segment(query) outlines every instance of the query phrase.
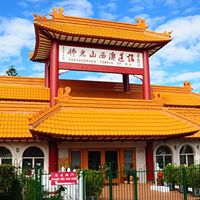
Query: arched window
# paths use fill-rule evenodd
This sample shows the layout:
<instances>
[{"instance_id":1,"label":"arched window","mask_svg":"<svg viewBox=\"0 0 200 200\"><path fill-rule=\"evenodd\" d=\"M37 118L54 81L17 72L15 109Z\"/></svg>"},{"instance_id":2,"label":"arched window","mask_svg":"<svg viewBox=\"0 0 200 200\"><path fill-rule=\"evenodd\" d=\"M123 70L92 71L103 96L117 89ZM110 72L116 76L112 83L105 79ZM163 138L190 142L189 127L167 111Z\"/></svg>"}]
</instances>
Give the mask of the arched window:
<instances>
[{"instance_id":1,"label":"arched window","mask_svg":"<svg viewBox=\"0 0 200 200\"><path fill-rule=\"evenodd\" d=\"M156 163L158 163L160 169L163 169L167 164L172 163L172 153L171 149L167 146L163 145L164 146L161 146L157 149L156 154Z\"/></svg>"},{"instance_id":2,"label":"arched window","mask_svg":"<svg viewBox=\"0 0 200 200\"><path fill-rule=\"evenodd\" d=\"M35 168L36 164L38 166L42 166L43 168L44 162L44 154L42 150L40 148L36 147L30 147L26 149L23 154L23 167L26 168L30 169L31 168Z\"/></svg>"},{"instance_id":3,"label":"arched window","mask_svg":"<svg viewBox=\"0 0 200 200\"><path fill-rule=\"evenodd\" d=\"M9 149L8 151L8 149L4 147L0 147L0 164L12 164L12 155L10 151Z\"/></svg>"},{"instance_id":4,"label":"arched window","mask_svg":"<svg viewBox=\"0 0 200 200\"><path fill-rule=\"evenodd\" d=\"M194 153L192 148L188 145L184 145L180 150L180 164L182 164L189 165L194 164Z\"/></svg>"}]
</instances>

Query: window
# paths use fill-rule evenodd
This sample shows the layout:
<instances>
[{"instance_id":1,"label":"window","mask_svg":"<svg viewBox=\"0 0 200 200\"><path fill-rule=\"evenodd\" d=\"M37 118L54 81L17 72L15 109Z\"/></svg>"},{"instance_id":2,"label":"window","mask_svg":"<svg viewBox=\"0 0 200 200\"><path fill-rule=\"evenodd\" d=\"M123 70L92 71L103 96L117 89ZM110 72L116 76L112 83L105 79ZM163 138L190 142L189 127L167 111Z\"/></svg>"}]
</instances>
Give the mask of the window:
<instances>
[{"instance_id":1,"label":"window","mask_svg":"<svg viewBox=\"0 0 200 200\"><path fill-rule=\"evenodd\" d=\"M81 152L79 151L71 151L71 167L72 169L76 169L81 168Z\"/></svg>"},{"instance_id":2,"label":"window","mask_svg":"<svg viewBox=\"0 0 200 200\"><path fill-rule=\"evenodd\" d=\"M133 154L132 150L125 150L124 153L124 170L125 172L128 171L132 170L133 166Z\"/></svg>"},{"instance_id":3,"label":"window","mask_svg":"<svg viewBox=\"0 0 200 200\"><path fill-rule=\"evenodd\" d=\"M43 168L44 162L44 154L40 148L36 147L30 147L26 149L23 154L23 168L32 169L30 168L35 168L36 164L38 166L42 166Z\"/></svg>"},{"instance_id":4,"label":"window","mask_svg":"<svg viewBox=\"0 0 200 200\"><path fill-rule=\"evenodd\" d=\"M0 164L12 164L12 155L10 151L6 148L4 147L0 147Z\"/></svg>"},{"instance_id":5,"label":"window","mask_svg":"<svg viewBox=\"0 0 200 200\"><path fill-rule=\"evenodd\" d=\"M194 164L194 153L192 148L188 145L184 145L180 150L180 164L184 164L190 166L188 165Z\"/></svg>"},{"instance_id":6,"label":"window","mask_svg":"<svg viewBox=\"0 0 200 200\"><path fill-rule=\"evenodd\" d=\"M171 150L168 146L162 145L164 146L161 146L157 149L156 154L156 163L158 163L159 168L162 169L167 165L167 164L172 163L172 154Z\"/></svg>"}]
</instances>

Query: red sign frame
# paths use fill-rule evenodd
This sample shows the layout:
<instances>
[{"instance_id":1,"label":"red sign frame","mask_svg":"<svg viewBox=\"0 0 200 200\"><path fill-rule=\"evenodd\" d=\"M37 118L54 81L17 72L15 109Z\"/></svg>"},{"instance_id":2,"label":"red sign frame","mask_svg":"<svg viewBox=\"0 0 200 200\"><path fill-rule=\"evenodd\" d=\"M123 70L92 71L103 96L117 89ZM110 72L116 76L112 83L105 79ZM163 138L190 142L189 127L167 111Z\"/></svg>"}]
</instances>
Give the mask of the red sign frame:
<instances>
[{"instance_id":1,"label":"red sign frame","mask_svg":"<svg viewBox=\"0 0 200 200\"><path fill-rule=\"evenodd\" d=\"M99 65L82 63L73 63L63 62L59 62L59 69L69 70L82 71L99 72L113 73L122 74L131 74L142 75L144 74L144 70L143 68L125 67L116 66L112 66L106 65L108 66L103 65ZM144 57L143 52L136 51L134 52L142 53L142 60L144 66ZM74 46L81 47L86 47L87 49L87 46L77 45ZM120 49L123 52L131 51L127 49L125 50ZM102 49L102 50L106 49L110 50L110 48L104 48L106 47L100 49ZM118 51L120 50L118 48L117 47L116 49L112 49ZM61 45L66 46L72 46L64 44L66 45L61 44ZM99 47L94 47L97 49L99 49Z\"/></svg>"},{"instance_id":2,"label":"red sign frame","mask_svg":"<svg viewBox=\"0 0 200 200\"><path fill-rule=\"evenodd\" d=\"M77 184L78 180L77 173L75 172L52 172L51 174L50 181L51 179L51 184L54 185L62 185Z\"/></svg>"}]
</instances>

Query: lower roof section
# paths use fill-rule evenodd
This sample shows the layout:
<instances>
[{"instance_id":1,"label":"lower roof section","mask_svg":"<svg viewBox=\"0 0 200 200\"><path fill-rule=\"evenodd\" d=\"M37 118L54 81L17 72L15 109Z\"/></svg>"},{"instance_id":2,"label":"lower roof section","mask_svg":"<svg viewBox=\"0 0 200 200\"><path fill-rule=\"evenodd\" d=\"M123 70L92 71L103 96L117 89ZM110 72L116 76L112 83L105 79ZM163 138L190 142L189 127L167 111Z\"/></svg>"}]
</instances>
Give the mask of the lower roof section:
<instances>
[{"instance_id":1,"label":"lower roof section","mask_svg":"<svg viewBox=\"0 0 200 200\"><path fill-rule=\"evenodd\" d=\"M59 103L39 116L36 116L31 122L31 131L39 136L50 136L60 138L89 138L104 139L108 138L116 139L114 138L123 139L123 138L130 139L162 139L189 135L198 131L198 127L185 119L175 115L171 112L167 112L160 107L155 105L153 101L126 101L126 103L122 104L121 100L115 100L115 104L109 101L96 99L96 103L93 98L92 103L88 99L82 100L81 104L76 103L77 99L72 99L65 103ZM146 105L144 110L144 104Z\"/></svg>"},{"instance_id":2,"label":"lower roof section","mask_svg":"<svg viewBox=\"0 0 200 200\"><path fill-rule=\"evenodd\" d=\"M14 140L17 139L32 139L32 135L29 129L29 117L33 116L31 114L13 113L0 113L0 139L5 139L3 140L10 139Z\"/></svg>"}]
</instances>

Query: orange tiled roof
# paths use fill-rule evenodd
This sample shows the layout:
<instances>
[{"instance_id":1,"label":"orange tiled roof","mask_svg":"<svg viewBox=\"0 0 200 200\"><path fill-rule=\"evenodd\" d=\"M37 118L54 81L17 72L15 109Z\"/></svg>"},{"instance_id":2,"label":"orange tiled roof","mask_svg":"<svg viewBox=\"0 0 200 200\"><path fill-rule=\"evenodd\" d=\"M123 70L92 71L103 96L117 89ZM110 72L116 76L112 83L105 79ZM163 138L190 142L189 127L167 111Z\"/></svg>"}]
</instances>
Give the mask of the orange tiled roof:
<instances>
[{"instance_id":1,"label":"orange tiled roof","mask_svg":"<svg viewBox=\"0 0 200 200\"><path fill-rule=\"evenodd\" d=\"M163 92L159 92L160 96L160 97L163 101L164 105L171 106L169 105L174 106L200 106L200 96L196 95L192 93L179 93L177 92L173 93L167 92L169 93Z\"/></svg>"},{"instance_id":2,"label":"orange tiled roof","mask_svg":"<svg viewBox=\"0 0 200 200\"><path fill-rule=\"evenodd\" d=\"M0 138L3 139L25 139L32 138L32 135L29 130L29 122L28 117L32 117L31 116L30 114L14 113L0 113Z\"/></svg>"},{"instance_id":3,"label":"orange tiled roof","mask_svg":"<svg viewBox=\"0 0 200 200\"><path fill-rule=\"evenodd\" d=\"M13 83L14 84L0 84L0 92L1 90L0 96L0 100L6 100L4 99L11 100L19 100L38 101L49 101L49 89L41 86L25 85L21 85Z\"/></svg>"},{"instance_id":4,"label":"orange tiled roof","mask_svg":"<svg viewBox=\"0 0 200 200\"><path fill-rule=\"evenodd\" d=\"M83 137L85 136L92 137L96 136L100 137L105 136L105 137L110 136L142 138L157 137L155 138L169 137L185 135L196 132L198 129L190 123L187 123L186 120L180 118L174 117L163 110L151 101L128 100L124 100L96 99L91 99L87 98L83 99L73 98L66 103L62 104L57 104L48 111L45 112L31 121L31 131L37 132L55 136L66 136L64 137L77 136Z\"/></svg>"},{"instance_id":5,"label":"orange tiled roof","mask_svg":"<svg viewBox=\"0 0 200 200\"><path fill-rule=\"evenodd\" d=\"M184 87L177 87L159 86L152 86L152 89L154 97L159 97L162 101L165 106L175 106L182 107L193 106L199 107L200 105L200 95L197 94L192 92L192 88L190 82L185 81L184 83Z\"/></svg>"},{"instance_id":6,"label":"orange tiled roof","mask_svg":"<svg viewBox=\"0 0 200 200\"><path fill-rule=\"evenodd\" d=\"M170 110L174 110L172 111L180 114L183 116L187 117L200 125L200 109L198 108L180 108L176 107L174 108L170 108ZM200 131L199 131L193 135L187 136L187 138L192 138L190 139L196 138L200 138Z\"/></svg>"},{"instance_id":7,"label":"orange tiled roof","mask_svg":"<svg viewBox=\"0 0 200 200\"><path fill-rule=\"evenodd\" d=\"M52 19L48 19L45 17L35 15L34 25L36 32L36 45L35 52L31 56L31 60L41 61L48 57L51 43L51 39L56 39L61 41L72 42L80 42L83 44L99 44L108 46L108 44L112 44L112 48L114 46L130 47L134 49L140 49L144 48L148 49L150 55L156 52L171 40L170 33L157 33L152 31L146 30L147 26L145 21L140 18L137 19L137 24L131 24L119 22L114 22L105 20L89 19L90 18L70 17L62 15L63 10L62 8L58 10L54 8L53 13L51 13Z\"/></svg>"},{"instance_id":8,"label":"orange tiled roof","mask_svg":"<svg viewBox=\"0 0 200 200\"><path fill-rule=\"evenodd\" d=\"M85 81L63 80L59 80L59 87L70 87L71 91L70 95L74 97L82 97L105 98L110 98L133 99L143 99L142 85L136 84L130 84L130 92L128 93L123 92L123 84L121 83L104 82L92 81ZM38 78L31 78L29 82L29 77L0 77L0 91L1 89L0 99L15 100L41 101L49 101L49 89L42 86L42 82L44 85L44 79ZM191 92L191 88L185 87L159 86L151 85L152 91L152 95L159 94L162 100L164 105L169 106L200 106L200 95ZM154 98L154 96L151 97Z\"/></svg>"},{"instance_id":9,"label":"orange tiled roof","mask_svg":"<svg viewBox=\"0 0 200 200\"><path fill-rule=\"evenodd\" d=\"M0 76L0 84L9 84L14 85L12 84L19 85L27 85L40 86L44 86L45 81L44 78L29 77L15 76Z\"/></svg>"},{"instance_id":10,"label":"orange tiled roof","mask_svg":"<svg viewBox=\"0 0 200 200\"><path fill-rule=\"evenodd\" d=\"M49 108L49 102L45 102L27 101L22 101L4 100L0 100L0 112L16 112L29 113L33 113L38 112L45 109Z\"/></svg>"}]
</instances>

